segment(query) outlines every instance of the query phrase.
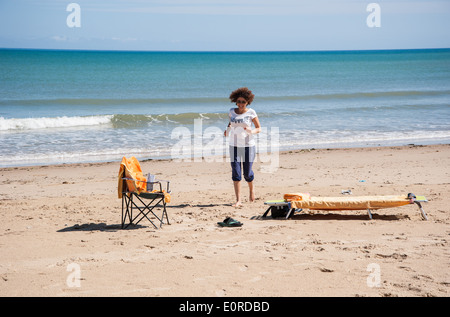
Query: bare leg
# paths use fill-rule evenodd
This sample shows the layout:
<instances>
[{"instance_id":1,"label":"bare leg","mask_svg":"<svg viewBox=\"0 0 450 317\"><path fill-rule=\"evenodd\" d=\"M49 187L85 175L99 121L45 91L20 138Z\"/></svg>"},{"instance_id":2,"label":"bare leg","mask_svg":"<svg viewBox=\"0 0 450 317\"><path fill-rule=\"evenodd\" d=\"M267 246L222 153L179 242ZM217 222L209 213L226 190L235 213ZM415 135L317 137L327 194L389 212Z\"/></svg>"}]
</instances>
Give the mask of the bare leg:
<instances>
[{"instance_id":1,"label":"bare leg","mask_svg":"<svg viewBox=\"0 0 450 317\"><path fill-rule=\"evenodd\" d=\"M234 185L234 187L236 198L236 203L232 206L237 207L241 207L242 205L240 195L240 181L233 181Z\"/></svg>"},{"instance_id":2,"label":"bare leg","mask_svg":"<svg viewBox=\"0 0 450 317\"><path fill-rule=\"evenodd\" d=\"M254 202L255 201L255 197L254 190L253 182L248 182L249 190L249 197L251 202Z\"/></svg>"}]
</instances>

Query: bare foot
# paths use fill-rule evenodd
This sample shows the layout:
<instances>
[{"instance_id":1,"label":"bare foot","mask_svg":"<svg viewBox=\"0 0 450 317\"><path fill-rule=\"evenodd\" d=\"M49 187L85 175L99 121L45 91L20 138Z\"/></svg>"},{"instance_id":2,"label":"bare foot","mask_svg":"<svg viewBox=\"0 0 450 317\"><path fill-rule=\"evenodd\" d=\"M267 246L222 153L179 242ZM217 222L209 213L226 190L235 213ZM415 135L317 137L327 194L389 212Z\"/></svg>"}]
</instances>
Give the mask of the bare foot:
<instances>
[{"instance_id":1,"label":"bare foot","mask_svg":"<svg viewBox=\"0 0 450 317\"><path fill-rule=\"evenodd\" d=\"M238 208L242 207L242 203L239 201L236 202L236 203L231 206Z\"/></svg>"}]
</instances>

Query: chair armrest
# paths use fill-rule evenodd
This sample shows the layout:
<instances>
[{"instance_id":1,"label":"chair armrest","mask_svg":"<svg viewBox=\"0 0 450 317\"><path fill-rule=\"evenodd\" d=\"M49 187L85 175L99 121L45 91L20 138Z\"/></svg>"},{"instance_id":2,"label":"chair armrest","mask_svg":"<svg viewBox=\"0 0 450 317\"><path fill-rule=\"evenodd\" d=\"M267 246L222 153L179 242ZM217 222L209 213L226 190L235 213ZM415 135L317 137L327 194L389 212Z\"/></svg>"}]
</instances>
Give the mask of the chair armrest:
<instances>
[{"instance_id":1,"label":"chair armrest","mask_svg":"<svg viewBox=\"0 0 450 317\"><path fill-rule=\"evenodd\" d=\"M170 181L167 180L157 180L158 184L159 182L160 184L161 187L161 183L160 182L163 181L161 182L165 182L167 183L166 186L166 192L169 193L171 192L169 188L170 186Z\"/></svg>"},{"instance_id":2,"label":"chair armrest","mask_svg":"<svg viewBox=\"0 0 450 317\"><path fill-rule=\"evenodd\" d=\"M124 180L130 180L138 182L144 182L148 184L159 184L160 186L160 190L162 193L162 186L161 182L167 182L166 189L167 187L166 192L169 193L171 192L169 188L170 184L170 181L166 180L157 180L153 182L149 182L141 180L139 180L125 177L121 179Z\"/></svg>"}]
</instances>

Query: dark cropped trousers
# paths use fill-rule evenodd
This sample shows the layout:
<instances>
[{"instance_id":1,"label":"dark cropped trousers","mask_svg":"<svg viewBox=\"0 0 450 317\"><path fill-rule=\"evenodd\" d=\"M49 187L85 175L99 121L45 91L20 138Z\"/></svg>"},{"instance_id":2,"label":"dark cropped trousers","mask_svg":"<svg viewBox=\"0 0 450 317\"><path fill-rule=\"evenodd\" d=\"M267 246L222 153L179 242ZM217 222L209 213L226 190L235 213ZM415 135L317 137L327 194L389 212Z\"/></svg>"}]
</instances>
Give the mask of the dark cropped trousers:
<instances>
[{"instance_id":1,"label":"dark cropped trousers","mask_svg":"<svg viewBox=\"0 0 450 317\"><path fill-rule=\"evenodd\" d=\"M232 181L241 181L242 177L242 170L244 178L247 182L252 182L254 178L254 173L252 167L255 157L255 146L245 147L239 147L231 146L229 147L232 172Z\"/></svg>"}]
</instances>

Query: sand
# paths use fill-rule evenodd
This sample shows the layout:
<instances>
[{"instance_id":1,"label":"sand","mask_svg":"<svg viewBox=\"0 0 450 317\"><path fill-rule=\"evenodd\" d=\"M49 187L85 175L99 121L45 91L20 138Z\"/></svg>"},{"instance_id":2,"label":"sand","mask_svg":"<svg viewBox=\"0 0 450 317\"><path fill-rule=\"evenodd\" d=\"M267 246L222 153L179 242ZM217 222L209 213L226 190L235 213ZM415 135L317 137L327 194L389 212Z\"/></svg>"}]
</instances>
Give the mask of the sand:
<instances>
[{"instance_id":1,"label":"sand","mask_svg":"<svg viewBox=\"0 0 450 317\"><path fill-rule=\"evenodd\" d=\"M117 196L117 175L120 162L7 168L0 169L0 296L107 296L198 297L353 296L381 297L386 296L448 296L450 280L449 274L450 254L449 246L450 222L448 198L450 194L450 145L410 146L400 147L298 150L273 154L269 161L260 157L255 164L256 202L249 202L247 186L243 181L243 208L233 208L234 194L229 163L220 158L197 161L151 160L142 162L142 170L171 181L172 201L167 207L171 224L156 230L147 220L125 230L120 229L121 215L121 201ZM308 192L314 196L342 196L341 191L349 189L356 195L388 195L413 193L426 196L430 202L422 204L430 220L423 221L416 205L374 211L371 221L365 211L305 212L290 219L260 219L266 208L263 201L282 198L285 192ZM229 216L243 222L243 227L223 229L216 224Z\"/></svg>"}]
</instances>

